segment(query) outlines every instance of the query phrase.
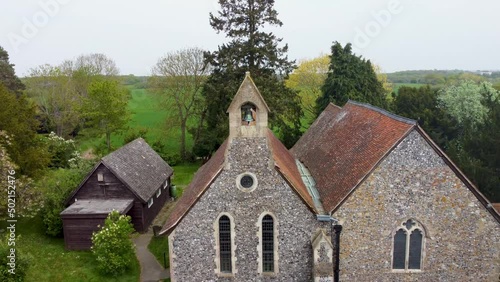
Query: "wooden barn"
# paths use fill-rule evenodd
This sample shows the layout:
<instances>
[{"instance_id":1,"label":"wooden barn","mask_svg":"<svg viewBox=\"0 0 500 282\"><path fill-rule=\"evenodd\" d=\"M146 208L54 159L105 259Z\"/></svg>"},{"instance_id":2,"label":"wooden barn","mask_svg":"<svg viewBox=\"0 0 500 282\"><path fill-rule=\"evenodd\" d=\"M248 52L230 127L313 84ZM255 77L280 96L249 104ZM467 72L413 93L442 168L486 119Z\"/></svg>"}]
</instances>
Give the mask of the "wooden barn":
<instances>
[{"instance_id":1,"label":"wooden barn","mask_svg":"<svg viewBox=\"0 0 500 282\"><path fill-rule=\"evenodd\" d=\"M63 224L65 244L67 249L89 249L91 245L91 236L93 232L98 230L98 225L102 225L108 213L113 210L131 216L135 230L139 232L145 232L166 201L171 198L170 189L170 180L174 170L140 137L107 156L103 157L77 188L68 198L66 203L67 207L61 214Z\"/></svg>"}]
</instances>

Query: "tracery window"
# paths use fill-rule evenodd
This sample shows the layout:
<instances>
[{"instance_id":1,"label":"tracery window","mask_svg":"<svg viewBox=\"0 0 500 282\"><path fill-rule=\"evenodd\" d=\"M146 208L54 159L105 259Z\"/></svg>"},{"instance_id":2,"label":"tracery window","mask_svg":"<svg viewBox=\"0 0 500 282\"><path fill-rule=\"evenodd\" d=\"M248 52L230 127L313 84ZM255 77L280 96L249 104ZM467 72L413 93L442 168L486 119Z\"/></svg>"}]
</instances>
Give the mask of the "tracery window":
<instances>
[{"instance_id":1,"label":"tracery window","mask_svg":"<svg viewBox=\"0 0 500 282\"><path fill-rule=\"evenodd\" d=\"M424 230L414 219L410 219L400 225L394 235L393 250L393 261L392 268L395 270L422 270L422 263L424 244Z\"/></svg>"}]
</instances>

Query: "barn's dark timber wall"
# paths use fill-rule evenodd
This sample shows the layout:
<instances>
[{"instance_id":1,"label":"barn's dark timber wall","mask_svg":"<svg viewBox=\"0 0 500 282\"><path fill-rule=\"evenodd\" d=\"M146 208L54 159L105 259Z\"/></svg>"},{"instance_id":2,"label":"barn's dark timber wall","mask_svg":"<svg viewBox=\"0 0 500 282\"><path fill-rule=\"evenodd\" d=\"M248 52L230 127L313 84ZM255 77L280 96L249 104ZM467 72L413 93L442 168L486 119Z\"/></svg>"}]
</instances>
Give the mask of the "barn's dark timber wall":
<instances>
[{"instance_id":1,"label":"barn's dark timber wall","mask_svg":"<svg viewBox=\"0 0 500 282\"><path fill-rule=\"evenodd\" d=\"M171 200L170 190L170 186L164 188L161 184L161 195L156 198L156 192L153 196L153 205L148 208L148 203L142 201L104 165L101 163L92 173L82 185L80 189L74 194L68 202L68 206L72 204L77 200L108 199L132 199L134 202L132 207L127 213L131 218L135 230L139 232L145 232L167 200ZM98 230L98 225L102 226L107 215L88 214L86 215L68 215L63 217L63 224L66 249L76 250L89 249L91 246L91 237L93 232ZM100 172L103 176L104 182L98 182L98 175ZM170 184L170 176L167 181Z\"/></svg>"}]
</instances>

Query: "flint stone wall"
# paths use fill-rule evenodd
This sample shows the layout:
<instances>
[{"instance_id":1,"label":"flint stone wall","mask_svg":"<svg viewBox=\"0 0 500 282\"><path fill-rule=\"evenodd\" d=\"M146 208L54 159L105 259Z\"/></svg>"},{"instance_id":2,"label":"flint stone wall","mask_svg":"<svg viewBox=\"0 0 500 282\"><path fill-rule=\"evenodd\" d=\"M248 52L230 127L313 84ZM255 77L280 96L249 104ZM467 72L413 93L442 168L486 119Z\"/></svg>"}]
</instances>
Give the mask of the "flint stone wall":
<instances>
[{"instance_id":1,"label":"flint stone wall","mask_svg":"<svg viewBox=\"0 0 500 282\"><path fill-rule=\"evenodd\" d=\"M342 221L343 231L341 237L340 281L500 281L500 225L415 129L389 155L333 215ZM398 226L409 218L416 220L426 229L422 268L421 272L407 273L397 273L392 270L392 258L393 236Z\"/></svg>"},{"instance_id":2,"label":"flint stone wall","mask_svg":"<svg viewBox=\"0 0 500 282\"><path fill-rule=\"evenodd\" d=\"M179 224L170 236L171 252L171 274L175 280L184 282L193 281L199 282L204 281L312 281L313 259L311 237L318 228L325 228L329 232L329 224L323 225L317 221L314 215L276 170L271 157L271 152L267 143L267 138L234 138L227 153L228 164L217 178ZM223 277L216 274L216 238L214 238L214 221L221 212L227 212L234 218L235 228L235 253L236 259L233 277ZM258 254L259 234L258 219L263 212L270 212L276 216L278 235L278 272L274 277L258 273ZM257 176L258 186L253 192L244 192L237 188L236 181L237 176L245 172L251 172Z\"/></svg>"}]
</instances>

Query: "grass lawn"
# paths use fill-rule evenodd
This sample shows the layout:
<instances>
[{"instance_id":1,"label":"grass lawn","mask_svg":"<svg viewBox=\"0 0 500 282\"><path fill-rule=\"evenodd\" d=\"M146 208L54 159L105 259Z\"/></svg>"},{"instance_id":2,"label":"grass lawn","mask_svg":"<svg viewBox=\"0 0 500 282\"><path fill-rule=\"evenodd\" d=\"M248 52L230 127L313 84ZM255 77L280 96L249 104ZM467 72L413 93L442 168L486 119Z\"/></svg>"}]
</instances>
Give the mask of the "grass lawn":
<instances>
[{"instance_id":1,"label":"grass lawn","mask_svg":"<svg viewBox=\"0 0 500 282\"><path fill-rule=\"evenodd\" d=\"M172 183L176 185L177 190L176 194L176 198L179 198L182 194L182 192L187 186L191 181L196 171L197 171L201 164L199 163L186 163L188 164L184 164L178 165L173 167L174 172L174 176L172 182Z\"/></svg>"},{"instance_id":2,"label":"grass lawn","mask_svg":"<svg viewBox=\"0 0 500 282\"><path fill-rule=\"evenodd\" d=\"M17 237L16 246L17 250L25 254L30 254L32 258L25 281L104 281L113 281L134 282L139 281L140 273L139 261L135 260L128 272L121 276L117 277L106 276L100 275L96 267L95 259L90 251L68 251L64 249L64 240L61 238L53 238L45 235L41 218L36 217L32 219L25 218L18 220L16 227L16 233ZM6 221L0 222L0 228L5 229L6 225Z\"/></svg>"},{"instance_id":3,"label":"grass lawn","mask_svg":"<svg viewBox=\"0 0 500 282\"><path fill-rule=\"evenodd\" d=\"M166 236L159 236L157 237L153 237L150 242L148 246L148 248L155 257L162 267L164 267L166 262L166 267L164 268L169 268L169 258L168 237Z\"/></svg>"}]
</instances>

